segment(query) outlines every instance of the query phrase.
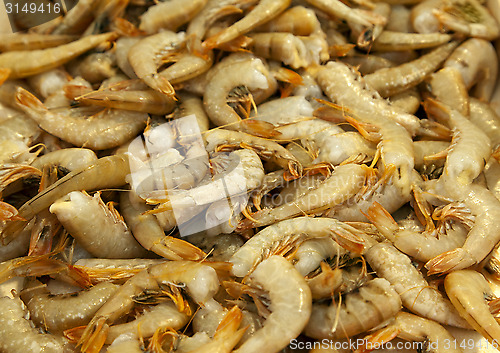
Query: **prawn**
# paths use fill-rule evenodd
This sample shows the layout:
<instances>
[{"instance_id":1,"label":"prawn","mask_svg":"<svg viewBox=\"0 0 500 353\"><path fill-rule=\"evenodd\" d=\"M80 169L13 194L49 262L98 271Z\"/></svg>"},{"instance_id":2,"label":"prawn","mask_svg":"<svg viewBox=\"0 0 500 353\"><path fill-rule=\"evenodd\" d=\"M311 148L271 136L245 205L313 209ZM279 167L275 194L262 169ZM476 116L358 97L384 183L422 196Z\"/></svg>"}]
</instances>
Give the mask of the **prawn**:
<instances>
[{"instance_id":1,"label":"prawn","mask_svg":"<svg viewBox=\"0 0 500 353\"><path fill-rule=\"evenodd\" d=\"M460 112L464 116L469 116L469 93L459 69L452 67L445 67L440 70L430 75L427 81L430 92L437 100L451 107Z\"/></svg>"},{"instance_id":2,"label":"prawn","mask_svg":"<svg viewBox=\"0 0 500 353\"><path fill-rule=\"evenodd\" d=\"M468 328L468 324L457 312L449 300L443 297L441 293L430 286L418 269L413 266L409 257L402 253L389 243L385 242L381 242L373 246L365 252L364 256L371 268L376 272L378 276L387 279L394 287L401 297L402 302L404 307L416 314L429 319L434 320L440 323L457 327ZM428 304L433 302L433 306Z\"/></svg>"},{"instance_id":3,"label":"prawn","mask_svg":"<svg viewBox=\"0 0 500 353\"><path fill-rule=\"evenodd\" d=\"M97 156L92 150L83 148L67 148L65 149L58 150L42 155L34 160L31 165L40 170L47 166L55 166L69 172L79 169L88 167L97 161Z\"/></svg>"},{"instance_id":4,"label":"prawn","mask_svg":"<svg viewBox=\"0 0 500 353\"><path fill-rule=\"evenodd\" d=\"M213 49L231 41L236 38L246 33L277 16L291 5L291 0L260 0L254 8L240 20L205 40L202 44L205 51Z\"/></svg>"},{"instance_id":5,"label":"prawn","mask_svg":"<svg viewBox=\"0 0 500 353\"><path fill-rule=\"evenodd\" d=\"M207 32L213 24L222 17L236 13L241 13L244 8L250 6L258 0L209 0L201 10L190 22L186 30L186 36L188 39L187 45L190 52L195 53L202 54L204 51L202 47L202 41Z\"/></svg>"},{"instance_id":6,"label":"prawn","mask_svg":"<svg viewBox=\"0 0 500 353\"><path fill-rule=\"evenodd\" d=\"M151 34L164 30L177 31L178 28L192 19L200 12L207 3L208 0L191 0L187 1L183 0L171 0L173 1L162 2L150 7L142 14L139 29L149 34Z\"/></svg>"},{"instance_id":7,"label":"prawn","mask_svg":"<svg viewBox=\"0 0 500 353\"><path fill-rule=\"evenodd\" d=\"M500 240L500 228L495 219L500 216L500 202L491 191L486 188L479 185L471 185L467 190L467 196L464 200L465 204L475 216L475 220L474 224L468 233L465 242L463 246L443 253L429 260L425 265L429 274L444 273L469 267L481 262L493 249Z\"/></svg>"},{"instance_id":8,"label":"prawn","mask_svg":"<svg viewBox=\"0 0 500 353\"><path fill-rule=\"evenodd\" d=\"M253 226L263 226L275 223L282 220L306 213L312 213L331 208L344 203L359 192L363 185L367 174L367 167L354 164L346 164L336 168L332 174L319 184L317 188L311 190L293 202L271 209L263 209L252 214L250 218L243 221L238 225L237 231L241 231L249 228Z\"/></svg>"},{"instance_id":9,"label":"prawn","mask_svg":"<svg viewBox=\"0 0 500 353\"><path fill-rule=\"evenodd\" d=\"M423 55L417 59L395 67L377 70L376 72L364 76L364 80L368 86L377 91L384 97L390 96L416 86L423 81L427 76L433 72L447 59L458 44L458 42L452 42L442 45L427 54Z\"/></svg>"},{"instance_id":10,"label":"prawn","mask_svg":"<svg viewBox=\"0 0 500 353\"><path fill-rule=\"evenodd\" d=\"M442 215L440 220L441 224L435 229L434 227L421 233L412 230L401 228L398 225L386 210L379 204L375 202L366 213L369 219L379 230L384 236L394 244L396 248L419 261L425 262L447 251L452 250L463 245L466 239L468 230L474 220L469 210L463 210L464 205L459 205ZM457 219L460 223L453 222L448 218Z\"/></svg>"},{"instance_id":11,"label":"prawn","mask_svg":"<svg viewBox=\"0 0 500 353\"><path fill-rule=\"evenodd\" d=\"M8 243L18 235L23 226L37 214L52 205L55 201L73 191L84 190L88 191L106 188L118 187L122 186L126 183L125 178L130 172L130 169L127 156L123 155L114 155L99 159L94 163L89 166L75 170L48 187L28 201L19 208L19 216L27 221L10 221L6 226L1 229L1 236L4 242ZM107 178L101 176L106 174Z\"/></svg>"},{"instance_id":12,"label":"prawn","mask_svg":"<svg viewBox=\"0 0 500 353\"><path fill-rule=\"evenodd\" d=\"M448 345L447 342L453 342L456 338L450 334L446 328L435 322L406 312L401 311L395 317L393 321L387 326L363 338L364 342L362 349L358 348L355 353L372 351L369 347L377 347L383 344L393 338L398 337L408 341L418 342L422 342L422 351L435 353L444 352L460 353L464 352L461 348L454 345Z\"/></svg>"},{"instance_id":13,"label":"prawn","mask_svg":"<svg viewBox=\"0 0 500 353\"><path fill-rule=\"evenodd\" d=\"M84 192L73 191L64 198L57 201L52 204L49 209L51 213L55 214L64 227L79 243L84 248L96 257L113 258L133 258L146 256L147 252L135 239L120 214L110 204L106 205L102 200L98 191L93 197ZM91 217L94 222L87 222Z\"/></svg>"},{"instance_id":14,"label":"prawn","mask_svg":"<svg viewBox=\"0 0 500 353\"><path fill-rule=\"evenodd\" d=\"M496 20L485 7L475 0L446 0L441 2L437 9L432 10L432 14L437 18L439 23L449 30L469 36L490 40L497 39L500 33L500 28Z\"/></svg>"},{"instance_id":15,"label":"prawn","mask_svg":"<svg viewBox=\"0 0 500 353\"><path fill-rule=\"evenodd\" d=\"M261 59L250 55L231 56L226 59L215 66L205 89L203 100L205 110L211 121L218 126L223 126L229 129L238 130L245 126L240 117L232 107L227 103L227 97L233 89L240 87L244 87L244 92L251 91L253 96L261 92L261 99L264 99L273 93L277 85L275 79L271 77L269 71ZM227 75L228 70L233 75Z\"/></svg>"},{"instance_id":16,"label":"prawn","mask_svg":"<svg viewBox=\"0 0 500 353\"><path fill-rule=\"evenodd\" d=\"M376 327L388 319L392 318L401 308L401 298L391 284L385 278L376 278L367 282L363 285L354 293L347 294L341 304L331 303L330 305L317 303L313 304L311 317L304 331L307 336L318 339L339 339L353 336Z\"/></svg>"},{"instance_id":17,"label":"prawn","mask_svg":"<svg viewBox=\"0 0 500 353\"><path fill-rule=\"evenodd\" d=\"M403 51L430 48L446 44L452 39L452 36L448 34L438 33L406 33L396 32L385 30L375 39L371 48L372 50L387 51ZM431 57L426 57L427 61Z\"/></svg>"},{"instance_id":18,"label":"prawn","mask_svg":"<svg viewBox=\"0 0 500 353\"><path fill-rule=\"evenodd\" d=\"M100 308L87 326L82 334L78 344L82 346L82 352L99 352L106 339L109 329L109 325L128 312L134 307L134 297L142 293L146 290L158 290L161 284L184 283L191 297L198 303L202 303L212 298L219 288L219 282L215 270L206 264L186 261L171 261L156 265L151 267L138 273L123 284L117 292Z\"/></svg>"},{"instance_id":19,"label":"prawn","mask_svg":"<svg viewBox=\"0 0 500 353\"><path fill-rule=\"evenodd\" d=\"M492 44L486 40L475 38L471 38L464 42L454 50L449 57L444 63L444 67L452 67L457 69L460 73L467 90L472 88L471 95L482 100L489 101L495 88L498 69L498 59L497 54ZM487 56L487 60L484 59Z\"/></svg>"},{"instance_id":20,"label":"prawn","mask_svg":"<svg viewBox=\"0 0 500 353\"><path fill-rule=\"evenodd\" d=\"M171 113L174 109L176 105L174 99L160 92L153 90L117 90L101 89L96 91L91 91L82 95L75 97L74 100L83 104L90 105L94 105L121 110L134 111L159 115L165 115ZM72 88L78 88L70 86L65 88L66 92L71 93Z\"/></svg>"},{"instance_id":21,"label":"prawn","mask_svg":"<svg viewBox=\"0 0 500 353\"><path fill-rule=\"evenodd\" d=\"M207 255L195 246L185 241L170 236L166 236L159 224L155 216L147 213L149 209L137 195L132 191L122 193L120 199L120 209L127 224L135 238L144 248L170 260L178 260L182 259L189 260L201 260Z\"/></svg>"},{"instance_id":22,"label":"prawn","mask_svg":"<svg viewBox=\"0 0 500 353\"><path fill-rule=\"evenodd\" d=\"M274 352L284 348L289 344L290 340L298 336L306 326L309 320L311 313L312 299L309 287L304 279L287 260L280 256L272 256L259 264L249 277L250 283L258 285L264 290L268 291L270 303L269 308L271 312L260 329L259 329L233 353L246 353L262 351L269 351Z\"/></svg>"},{"instance_id":23,"label":"prawn","mask_svg":"<svg viewBox=\"0 0 500 353\"><path fill-rule=\"evenodd\" d=\"M41 128L60 138L80 147L88 147L92 149L107 149L119 146L134 137L143 130L146 124L147 117L146 113L109 109L100 111L88 117L88 110L80 108L68 108L58 111L50 110L32 94L22 88L18 88L16 99L22 109L39 124Z\"/></svg>"},{"instance_id":24,"label":"prawn","mask_svg":"<svg viewBox=\"0 0 500 353\"><path fill-rule=\"evenodd\" d=\"M254 29L255 32L285 32L290 33L296 36L323 35L325 34L321 28L321 24L313 10L300 5L290 8L272 20L265 23Z\"/></svg>"},{"instance_id":25,"label":"prawn","mask_svg":"<svg viewBox=\"0 0 500 353\"><path fill-rule=\"evenodd\" d=\"M61 352L68 353L72 351L71 347L64 338L55 336L48 334L42 334L36 329L32 327L30 323L25 317L26 313L24 303L18 298L0 297L0 321L2 329L0 332L0 348L3 352L14 353L37 353L41 352L52 353L59 353Z\"/></svg>"},{"instance_id":26,"label":"prawn","mask_svg":"<svg viewBox=\"0 0 500 353\"><path fill-rule=\"evenodd\" d=\"M257 33L248 35L252 40L248 47L254 54L265 58L277 60L295 69L308 67L312 65L317 65L329 59L327 44L324 38L317 36L302 37L296 36L290 33Z\"/></svg>"},{"instance_id":27,"label":"prawn","mask_svg":"<svg viewBox=\"0 0 500 353\"><path fill-rule=\"evenodd\" d=\"M15 51L5 52L0 54L0 68L6 68L11 70L9 75L9 79L22 78L30 76L53 69L62 65L104 42L112 40L117 36L113 33L105 33L103 34L88 36L67 44L52 48L29 51Z\"/></svg>"},{"instance_id":28,"label":"prawn","mask_svg":"<svg viewBox=\"0 0 500 353\"><path fill-rule=\"evenodd\" d=\"M494 309L498 301L488 283L482 274L472 270L458 270L447 275L444 282L446 293L457 310L475 330L482 334L490 343L497 342L500 337L500 326L494 315L498 309Z\"/></svg>"},{"instance_id":29,"label":"prawn","mask_svg":"<svg viewBox=\"0 0 500 353\"><path fill-rule=\"evenodd\" d=\"M128 60L136 75L152 88L174 98L175 91L172 85L173 84L185 81L197 76L208 70L212 66L213 55L209 55L202 57L193 54L185 53L181 53L180 50L184 44L184 37L183 33L176 33L169 31L165 31L146 37L142 39L132 46L128 52ZM164 63L175 61L175 63L158 73L158 70Z\"/></svg>"},{"instance_id":30,"label":"prawn","mask_svg":"<svg viewBox=\"0 0 500 353\"><path fill-rule=\"evenodd\" d=\"M259 137L254 136L243 132L221 129L214 129L204 132L203 137L207 145L206 146L207 151L225 151L233 146L247 148L252 150L259 154L264 159L269 160L286 169L293 177L301 177L303 169L299 161L286 149L274 141Z\"/></svg>"},{"instance_id":31,"label":"prawn","mask_svg":"<svg viewBox=\"0 0 500 353\"><path fill-rule=\"evenodd\" d=\"M158 75L158 68L166 61L168 61L168 57L176 53L184 39L182 35L171 31L165 31L146 37L142 39L132 46L128 52L128 60L136 75L150 87L171 97L174 97L175 91L171 83L165 78ZM171 4L169 2L165 4Z\"/></svg>"},{"instance_id":32,"label":"prawn","mask_svg":"<svg viewBox=\"0 0 500 353\"><path fill-rule=\"evenodd\" d=\"M317 80L329 98L338 104L345 106L362 121L374 125L379 129L380 141L378 146L384 166L392 164L396 167L397 173L395 184L402 189L402 194L409 194L411 173L414 166L413 148L411 136L415 133L420 124L415 116L401 112L390 105L373 90L369 88L359 74L345 64L338 62L329 62L318 74ZM381 113L385 118L380 118Z\"/></svg>"},{"instance_id":33,"label":"prawn","mask_svg":"<svg viewBox=\"0 0 500 353\"><path fill-rule=\"evenodd\" d=\"M98 284L84 291L68 294L52 295L39 281L34 281L27 285L21 294L21 298L25 302L30 314L30 318L34 323L43 327L47 330L54 333L59 333L67 329L77 326L87 324L98 309L117 291L118 286L107 282Z\"/></svg>"},{"instance_id":34,"label":"prawn","mask_svg":"<svg viewBox=\"0 0 500 353\"><path fill-rule=\"evenodd\" d=\"M152 336L159 327L168 327L175 330L179 330L187 324L189 320L189 315L179 311L177 307L171 302L164 302L150 308L146 308L135 320L126 323L114 325L110 327L106 340L106 344L111 344L120 336L125 334L137 337L147 338Z\"/></svg>"},{"instance_id":35,"label":"prawn","mask_svg":"<svg viewBox=\"0 0 500 353\"><path fill-rule=\"evenodd\" d=\"M354 9L337 0L307 0L308 3L315 7L316 7L332 17L344 20L367 27L371 27L375 25L385 25L387 21L387 18L379 14L374 13L374 12L361 9Z\"/></svg>"},{"instance_id":36,"label":"prawn","mask_svg":"<svg viewBox=\"0 0 500 353\"><path fill-rule=\"evenodd\" d=\"M334 239L337 244L332 244L335 251L342 252L338 245L358 253L362 253L364 249L364 245L366 237L363 232L359 231L352 227L337 220L330 218L297 217L289 220L285 220L265 228L251 238L232 256L230 261L233 265L232 271L235 276L240 277L246 276L259 263L265 258L274 253L285 253L288 251L283 251L297 246L298 240L327 237Z\"/></svg>"},{"instance_id":37,"label":"prawn","mask_svg":"<svg viewBox=\"0 0 500 353\"><path fill-rule=\"evenodd\" d=\"M0 52L15 51L22 51L44 49L50 48L66 44L75 40L78 37L71 35L63 35L28 33L17 33L13 34L0 34Z\"/></svg>"}]
</instances>

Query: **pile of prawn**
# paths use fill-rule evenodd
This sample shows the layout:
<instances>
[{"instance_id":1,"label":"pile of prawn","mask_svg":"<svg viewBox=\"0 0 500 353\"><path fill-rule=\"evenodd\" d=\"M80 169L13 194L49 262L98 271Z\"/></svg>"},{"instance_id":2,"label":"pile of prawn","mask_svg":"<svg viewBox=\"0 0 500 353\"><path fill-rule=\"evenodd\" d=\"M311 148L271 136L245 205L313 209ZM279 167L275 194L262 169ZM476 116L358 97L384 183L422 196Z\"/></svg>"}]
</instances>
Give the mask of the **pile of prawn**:
<instances>
[{"instance_id":1,"label":"pile of prawn","mask_svg":"<svg viewBox=\"0 0 500 353\"><path fill-rule=\"evenodd\" d=\"M449 326L477 331L495 347L500 343L499 302L494 290L500 279L500 89L498 70L500 8L497 1L459 0L175 0L152 2L145 0L81 0L63 16L30 29L29 15L16 17L19 33L0 36L0 282L5 289L0 305L0 352L288 352L300 346L311 352L334 352L335 342L364 339L355 351L366 352L395 338L420 343L420 352L463 351L448 330Z\"/></svg>"}]
</instances>

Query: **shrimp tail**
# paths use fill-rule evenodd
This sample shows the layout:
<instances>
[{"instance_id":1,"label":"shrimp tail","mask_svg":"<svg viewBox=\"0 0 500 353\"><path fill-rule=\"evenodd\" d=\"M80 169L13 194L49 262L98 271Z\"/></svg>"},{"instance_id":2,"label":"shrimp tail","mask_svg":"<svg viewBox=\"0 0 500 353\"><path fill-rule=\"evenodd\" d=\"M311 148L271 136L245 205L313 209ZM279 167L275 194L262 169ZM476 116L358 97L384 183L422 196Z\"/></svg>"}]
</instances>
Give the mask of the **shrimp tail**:
<instances>
[{"instance_id":1,"label":"shrimp tail","mask_svg":"<svg viewBox=\"0 0 500 353\"><path fill-rule=\"evenodd\" d=\"M109 326L106 322L106 319L103 317L94 317L90 323L87 326L81 336L77 344L82 346L80 351L87 353L99 353L106 340L109 330Z\"/></svg>"},{"instance_id":2,"label":"shrimp tail","mask_svg":"<svg viewBox=\"0 0 500 353\"><path fill-rule=\"evenodd\" d=\"M388 211L383 208L384 207L377 202L374 202L369 208L366 213L363 213L370 222L377 228L379 232L387 238L392 241L394 240L394 233L398 230L399 226Z\"/></svg>"},{"instance_id":3,"label":"shrimp tail","mask_svg":"<svg viewBox=\"0 0 500 353\"><path fill-rule=\"evenodd\" d=\"M370 352L375 349L392 340L397 337L401 330L393 325L388 326L383 328L371 334L364 337L363 342L353 353L366 353Z\"/></svg>"},{"instance_id":4,"label":"shrimp tail","mask_svg":"<svg viewBox=\"0 0 500 353\"><path fill-rule=\"evenodd\" d=\"M154 244L150 250L161 256L168 258L177 257L181 259L187 260L198 261L206 257L206 254L202 250L188 242L171 236L166 236L158 243Z\"/></svg>"},{"instance_id":5,"label":"shrimp tail","mask_svg":"<svg viewBox=\"0 0 500 353\"><path fill-rule=\"evenodd\" d=\"M427 262L425 266L428 270L428 275L440 274L447 273L452 271L462 269L474 265L476 262L470 255L467 251L462 248L458 248L454 250L448 251L437 256Z\"/></svg>"},{"instance_id":6,"label":"shrimp tail","mask_svg":"<svg viewBox=\"0 0 500 353\"><path fill-rule=\"evenodd\" d=\"M33 111L37 113L42 114L48 112L48 110L42 102L31 93L19 86L16 93L16 102L25 110Z\"/></svg>"},{"instance_id":7,"label":"shrimp tail","mask_svg":"<svg viewBox=\"0 0 500 353\"><path fill-rule=\"evenodd\" d=\"M0 85L4 83L8 78L11 72L11 69L7 68L0 68Z\"/></svg>"}]
</instances>

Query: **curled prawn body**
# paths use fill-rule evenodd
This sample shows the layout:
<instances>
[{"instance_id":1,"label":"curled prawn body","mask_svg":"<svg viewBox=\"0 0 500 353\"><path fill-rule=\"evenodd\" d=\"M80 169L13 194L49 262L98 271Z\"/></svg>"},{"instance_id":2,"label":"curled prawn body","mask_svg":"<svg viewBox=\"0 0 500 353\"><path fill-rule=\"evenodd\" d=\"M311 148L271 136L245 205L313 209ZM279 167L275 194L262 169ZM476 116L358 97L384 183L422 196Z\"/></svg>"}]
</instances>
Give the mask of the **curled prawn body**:
<instances>
[{"instance_id":1,"label":"curled prawn body","mask_svg":"<svg viewBox=\"0 0 500 353\"><path fill-rule=\"evenodd\" d=\"M428 261L425 265L430 274L441 273L446 273L455 270L464 269L479 263L489 254L500 240L499 226L495 220L500 216L500 202L491 191L479 185L471 185L468 189L467 196L464 200L465 204L475 216L475 220L474 224L468 233L467 238L462 246L448 251L437 256Z\"/></svg>"},{"instance_id":2,"label":"curled prawn body","mask_svg":"<svg viewBox=\"0 0 500 353\"><path fill-rule=\"evenodd\" d=\"M491 40L498 38L500 31L499 25L494 17L490 13L485 6L475 0L447 0L441 2L437 9L432 10L433 14L444 27L450 30L473 37Z\"/></svg>"},{"instance_id":3,"label":"curled prawn body","mask_svg":"<svg viewBox=\"0 0 500 353\"><path fill-rule=\"evenodd\" d=\"M374 203L367 212L368 217L377 227L382 234L394 244L396 248L415 259L425 262L447 251L463 246L467 236L468 229L465 225L458 223L453 223L447 226L443 225L438 230L434 229L427 230L421 233L410 229L400 228L390 215L380 204ZM464 222L470 222L470 218L473 218L470 212L464 211L464 215L460 215L458 210L456 216L452 215L450 217L463 217Z\"/></svg>"},{"instance_id":4,"label":"curled prawn body","mask_svg":"<svg viewBox=\"0 0 500 353\"><path fill-rule=\"evenodd\" d=\"M136 240L146 249L152 251L161 256L171 260L178 260L182 259L191 260L202 260L206 255L204 252L187 242L170 236L166 236L154 215L146 214L149 209L139 197L132 191L128 193L122 193L120 200L120 209L127 224L130 228Z\"/></svg>"}]
</instances>

